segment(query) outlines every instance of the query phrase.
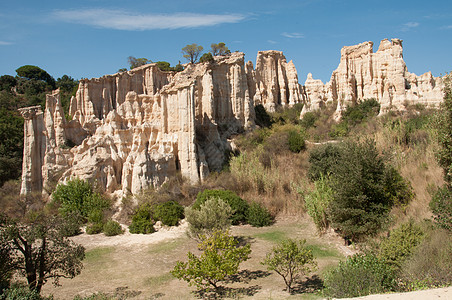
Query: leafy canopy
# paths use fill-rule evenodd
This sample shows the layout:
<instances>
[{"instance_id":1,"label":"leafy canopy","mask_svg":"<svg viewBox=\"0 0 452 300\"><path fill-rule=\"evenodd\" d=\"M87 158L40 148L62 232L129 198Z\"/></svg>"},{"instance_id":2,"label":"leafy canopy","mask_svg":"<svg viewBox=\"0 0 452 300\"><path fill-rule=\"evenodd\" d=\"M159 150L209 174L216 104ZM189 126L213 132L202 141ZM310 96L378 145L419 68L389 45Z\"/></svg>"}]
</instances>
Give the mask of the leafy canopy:
<instances>
[{"instance_id":1,"label":"leafy canopy","mask_svg":"<svg viewBox=\"0 0 452 300\"><path fill-rule=\"evenodd\" d=\"M267 266L268 270L274 271L283 278L289 293L292 293L293 289L293 284L296 279L311 272L316 268L317 264L315 261L311 250L306 247L306 240L296 240L288 239L281 242L278 246L274 247L270 253L268 253L262 264Z\"/></svg>"},{"instance_id":2,"label":"leafy canopy","mask_svg":"<svg viewBox=\"0 0 452 300\"><path fill-rule=\"evenodd\" d=\"M218 289L218 282L223 281L229 276L237 274L240 263L247 260L251 252L250 245L238 246L238 241L227 231L217 230L210 236L202 236L201 241L198 247L202 252L199 258L189 251L188 255L188 262L184 262L178 261L171 273L174 277L188 282L190 286L194 285L198 288L204 288L210 286Z\"/></svg>"},{"instance_id":3,"label":"leafy canopy","mask_svg":"<svg viewBox=\"0 0 452 300\"><path fill-rule=\"evenodd\" d=\"M203 50L203 47L198 45L194 43L190 45L187 45L183 48L182 49L183 57L187 59L190 63L196 63Z\"/></svg>"}]
</instances>

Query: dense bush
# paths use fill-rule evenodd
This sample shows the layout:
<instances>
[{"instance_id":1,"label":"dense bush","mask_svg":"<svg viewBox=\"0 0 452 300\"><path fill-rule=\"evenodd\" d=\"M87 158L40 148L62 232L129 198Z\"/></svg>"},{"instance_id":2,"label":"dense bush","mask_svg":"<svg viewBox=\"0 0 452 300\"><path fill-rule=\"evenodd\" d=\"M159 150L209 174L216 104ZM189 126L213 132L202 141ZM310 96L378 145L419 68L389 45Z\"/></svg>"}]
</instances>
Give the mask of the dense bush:
<instances>
[{"instance_id":1,"label":"dense bush","mask_svg":"<svg viewBox=\"0 0 452 300\"><path fill-rule=\"evenodd\" d=\"M269 211L262 205L261 204L256 202L252 202L249 207L247 211L247 223L255 227L258 227L269 226L273 223L273 218Z\"/></svg>"},{"instance_id":2,"label":"dense bush","mask_svg":"<svg viewBox=\"0 0 452 300\"><path fill-rule=\"evenodd\" d=\"M356 254L344 261L340 262L338 266L325 274L324 283L325 288L324 291L327 296L341 298L365 296L371 294L383 293L395 289L396 284L394 274L389 266L381 259L372 254Z\"/></svg>"},{"instance_id":3,"label":"dense bush","mask_svg":"<svg viewBox=\"0 0 452 300\"><path fill-rule=\"evenodd\" d=\"M93 223L88 225L87 225L86 229L86 233L91 235L93 234L97 234L102 232L103 230L104 224L102 223Z\"/></svg>"},{"instance_id":4,"label":"dense bush","mask_svg":"<svg viewBox=\"0 0 452 300\"><path fill-rule=\"evenodd\" d=\"M200 57L199 62L202 63L207 62L211 63L209 62L214 62L214 57L213 59L212 53L208 52L206 53L205 53Z\"/></svg>"},{"instance_id":5,"label":"dense bush","mask_svg":"<svg viewBox=\"0 0 452 300\"><path fill-rule=\"evenodd\" d=\"M210 198L202 204L199 209L188 207L185 210L186 219L189 224L188 234L192 237L199 238L203 235L209 235L218 230L225 230L229 228L231 224L230 219L232 215L232 210L228 203L217 197L218 198Z\"/></svg>"},{"instance_id":6,"label":"dense bush","mask_svg":"<svg viewBox=\"0 0 452 300\"><path fill-rule=\"evenodd\" d=\"M123 233L123 230L120 224L117 222L113 220L109 220L104 224L103 229L103 231L106 236L113 236L118 235Z\"/></svg>"},{"instance_id":7,"label":"dense bush","mask_svg":"<svg viewBox=\"0 0 452 300\"><path fill-rule=\"evenodd\" d=\"M328 144L321 145L312 149L309 154L309 164L308 177L313 181L319 180L322 176L326 176L333 172L334 169L341 159L342 151L340 144L336 143L326 143Z\"/></svg>"},{"instance_id":8,"label":"dense bush","mask_svg":"<svg viewBox=\"0 0 452 300\"><path fill-rule=\"evenodd\" d=\"M296 153L298 153L305 149L305 138L304 133L294 130L292 130L288 132L288 146L290 151Z\"/></svg>"},{"instance_id":9,"label":"dense bush","mask_svg":"<svg viewBox=\"0 0 452 300\"><path fill-rule=\"evenodd\" d=\"M414 221L410 221L401 225L397 228L391 231L389 237L382 240L379 247L378 256L384 260L394 271L399 271L404 261L411 256L415 249L422 241L424 237L424 233L420 227L412 222Z\"/></svg>"},{"instance_id":10,"label":"dense bush","mask_svg":"<svg viewBox=\"0 0 452 300\"><path fill-rule=\"evenodd\" d=\"M169 201L156 205L154 212L154 219L157 220L161 221L164 225L173 226L177 225L180 219L181 220L184 216L184 210L183 206L178 203L174 201Z\"/></svg>"},{"instance_id":11,"label":"dense bush","mask_svg":"<svg viewBox=\"0 0 452 300\"><path fill-rule=\"evenodd\" d=\"M212 190L206 189L198 194L195 202L192 207L195 209L199 209L202 204L205 203L208 198L220 198L228 204L232 210L232 214L231 219L233 225L239 224L241 222L246 222L246 216L248 208L248 203L237 195L237 194L232 191L228 190Z\"/></svg>"},{"instance_id":12,"label":"dense bush","mask_svg":"<svg viewBox=\"0 0 452 300\"><path fill-rule=\"evenodd\" d=\"M52 296L48 297L44 297L40 295L37 291L33 290L30 290L28 286L20 284L15 284L5 291L3 295L0 294L0 299L5 300L53 300Z\"/></svg>"},{"instance_id":13,"label":"dense bush","mask_svg":"<svg viewBox=\"0 0 452 300\"><path fill-rule=\"evenodd\" d=\"M152 204L146 203L139 206L135 211L132 217L132 222L129 228L130 233L139 234L146 234L155 232L154 226L155 222L152 217L153 213L153 209Z\"/></svg>"},{"instance_id":14,"label":"dense bush","mask_svg":"<svg viewBox=\"0 0 452 300\"><path fill-rule=\"evenodd\" d=\"M415 196L411 185L409 181L403 178L400 174L395 168L391 166L387 166L385 170L384 177L384 185L386 196L391 206L399 206L403 207L409 204L409 203Z\"/></svg>"},{"instance_id":15,"label":"dense bush","mask_svg":"<svg viewBox=\"0 0 452 300\"><path fill-rule=\"evenodd\" d=\"M428 233L424 240L414 250L411 256L405 260L402 266L402 271L401 278L405 281L406 289L410 290L414 288L428 288L442 286L450 286L452 283L452 237L450 233L444 230L435 230Z\"/></svg>"},{"instance_id":16,"label":"dense bush","mask_svg":"<svg viewBox=\"0 0 452 300\"><path fill-rule=\"evenodd\" d=\"M327 212L327 210L333 194L331 187L329 186L328 179L321 175L319 179L314 183L315 187L313 191L306 195L305 200L305 206L308 214L313 220L319 232L324 232L329 226L329 222Z\"/></svg>"},{"instance_id":17,"label":"dense bush","mask_svg":"<svg viewBox=\"0 0 452 300\"><path fill-rule=\"evenodd\" d=\"M87 218L92 211L99 210L103 211L104 210L110 208L111 204L109 200L94 192L92 186L86 181L76 178L70 180L65 184L58 184L58 185L52 195L52 198L55 203L60 206L59 210L62 215L65 216L72 213L79 213L82 217Z\"/></svg>"},{"instance_id":18,"label":"dense bush","mask_svg":"<svg viewBox=\"0 0 452 300\"><path fill-rule=\"evenodd\" d=\"M81 233L80 227L84 222L83 218L80 214L76 212L74 212L66 214L65 219L66 221L61 229L61 234L62 232L63 236L69 237L77 235Z\"/></svg>"},{"instance_id":19,"label":"dense bush","mask_svg":"<svg viewBox=\"0 0 452 300\"><path fill-rule=\"evenodd\" d=\"M303 128L308 129L312 127L314 127L315 123L319 117L317 113L311 112L306 112L301 120L300 124Z\"/></svg>"},{"instance_id":20,"label":"dense bush","mask_svg":"<svg viewBox=\"0 0 452 300\"><path fill-rule=\"evenodd\" d=\"M446 185L442 186L444 187L438 189L433 196L431 201L429 205L432 212L435 223L440 227L450 231L452 230L452 189Z\"/></svg>"}]
</instances>

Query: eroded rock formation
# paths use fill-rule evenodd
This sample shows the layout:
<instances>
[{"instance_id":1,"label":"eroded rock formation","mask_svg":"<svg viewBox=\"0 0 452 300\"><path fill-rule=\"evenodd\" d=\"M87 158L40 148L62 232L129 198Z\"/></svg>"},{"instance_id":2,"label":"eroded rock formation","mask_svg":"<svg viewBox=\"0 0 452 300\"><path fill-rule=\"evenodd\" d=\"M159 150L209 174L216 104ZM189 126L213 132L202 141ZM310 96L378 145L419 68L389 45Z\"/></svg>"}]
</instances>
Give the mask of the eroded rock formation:
<instances>
[{"instance_id":1,"label":"eroded rock formation","mask_svg":"<svg viewBox=\"0 0 452 300\"><path fill-rule=\"evenodd\" d=\"M226 151L230 149L228 138L232 135L254 126L254 98L256 89L262 95L272 95L259 98L262 103L274 103L271 105L292 104L300 101L300 91L295 68L292 63L287 64L282 52L268 52L256 71L249 68L250 62L245 66L243 53L236 53L226 56L215 57L215 62L190 65L181 73L163 72L153 63L130 71L88 80L81 80L76 96L71 99L70 110L71 121L67 122L63 113L58 92L48 95L44 115L38 107L24 109L22 113L26 119L25 132L26 137L25 144L27 160L24 159L22 194L41 190L52 183L74 177L95 181L106 191L119 196L130 192L136 193L145 188L160 185L179 171L193 182L201 181L213 170L221 170Z\"/></svg>"},{"instance_id":2,"label":"eroded rock formation","mask_svg":"<svg viewBox=\"0 0 452 300\"><path fill-rule=\"evenodd\" d=\"M322 86L321 81L313 80L309 74L305 84L308 99L302 113L317 109L330 101L337 102L337 116L345 106L353 104L357 101L372 98L377 99L381 105L381 113L385 113L390 110L404 110L407 104L420 103L436 106L443 100L442 83L441 78L434 78L430 71L420 76L408 72L403 56L402 39L385 39L381 41L377 52L373 53L373 42L366 42L352 46L343 47L341 51L341 59L338 67L332 74L330 82Z\"/></svg>"},{"instance_id":3,"label":"eroded rock formation","mask_svg":"<svg viewBox=\"0 0 452 300\"><path fill-rule=\"evenodd\" d=\"M255 70L251 62L244 63L244 53L214 57L214 62L189 64L183 72L176 73L160 71L156 64L149 64L129 71L92 79L81 79L76 96L71 99L69 112L71 120L67 122L62 109L58 91L47 96L45 112L39 107L22 108L20 112L25 119L24 132L24 153L21 194L46 191L46 187L73 177L94 181L107 192L119 197L128 193L134 193L151 186L157 187L178 172L193 182L201 181L212 171L221 170L226 151L230 149L229 139L232 135L254 127L254 106L260 104L272 112L280 106L289 106L301 102L305 103L302 114L321 108L329 102L337 102L337 114L346 106L360 99L375 98L381 102L383 112L391 108L402 109L406 103L426 103L434 105L442 101L441 79L435 78L429 73L419 76L409 73L403 60L401 40L383 40L378 51L373 54L371 42L342 48L340 65L332 74L331 81L324 85L320 80L315 80L310 73L303 87L299 83L296 69L292 61L288 62L281 51L258 51Z\"/></svg>"}]
</instances>

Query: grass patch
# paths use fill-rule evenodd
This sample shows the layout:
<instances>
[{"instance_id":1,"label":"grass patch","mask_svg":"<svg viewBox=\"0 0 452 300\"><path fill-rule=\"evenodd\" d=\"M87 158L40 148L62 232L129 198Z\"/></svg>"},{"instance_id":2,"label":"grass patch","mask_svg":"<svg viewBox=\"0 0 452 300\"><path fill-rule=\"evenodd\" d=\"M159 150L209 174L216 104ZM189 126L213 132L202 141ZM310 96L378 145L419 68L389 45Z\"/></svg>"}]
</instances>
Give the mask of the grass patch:
<instances>
[{"instance_id":1,"label":"grass patch","mask_svg":"<svg viewBox=\"0 0 452 300\"><path fill-rule=\"evenodd\" d=\"M281 231L270 231L268 232L260 233L252 235L255 236L253 237L260 239L276 243L281 241L287 238L286 235L286 233Z\"/></svg>"},{"instance_id":2,"label":"grass patch","mask_svg":"<svg viewBox=\"0 0 452 300\"><path fill-rule=\"evenodd\" d=\"M174 279L174 278L169 272L158 276L152 276L147 278L146 280L146 284L152 287L155 287L163 284Z\"/></svg>"},{"instance_id":3,"label":"grass patch","mask_svg":"<svg viewBox=\"0 0 452 300\"><path fill-rule=\"evenodd\" d=\"M85 252L85 256L84 263L100 263L106 261L107 261L107 256L108 256L114 252L115 248L113 247L98 247L100 248L95 248L91 250Z\"/></svg>"},{"instance_id":4,"label":"grass patch","mask_svg":"<svg viewBox=\"0 0 452 300\"><path fill-rule=\"evenodd\" d=\"M184 242L184 239L176 239L178 240L174 240L166 242L161 242L157 244L154 244L149 247L148 253L153 254L157 254L170 252L181 247Z\"/></svg>"},{"instance_id":5,"label":"grass patch","mask_svg":"<svg viewBox=\"0 0 452 300\"><path fill-rule=\"evenodd\" d=\"M307 248L311 250L315 258L322 258L331 257L338 258L342 258L342 256L336 249L328 248L327 246L321 245L307 245Z\"/></svg>"}]
</instances>

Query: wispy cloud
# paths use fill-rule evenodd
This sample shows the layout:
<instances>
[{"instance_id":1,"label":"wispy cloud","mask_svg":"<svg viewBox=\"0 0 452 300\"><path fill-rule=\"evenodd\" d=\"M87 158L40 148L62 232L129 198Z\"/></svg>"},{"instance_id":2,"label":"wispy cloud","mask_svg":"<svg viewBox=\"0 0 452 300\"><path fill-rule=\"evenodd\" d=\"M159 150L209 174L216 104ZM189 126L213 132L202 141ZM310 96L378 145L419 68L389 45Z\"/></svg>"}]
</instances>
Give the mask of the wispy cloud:
<instances>
[{"instance_id":1,"label":"wispy cloud","mask_svg":"<svg viewBox=\"0 0 452 300\"><path fill-rule=\"evenodd\" d=\"M273 44L277 44L277 42L273 40L267 40L268 43Z\"/></svg>"},{"instance_id":2,"label":"wispy cloud","mask_svg":"<svg viewBox=\"0 0 452 300\"><path fill-rule=\"evenodd\" d=\"M87 25L103 28L122 30L139 31L147 30L166 29L192 28L201 27L212 26L225 23L236 23L245 19L245 15L235 14L204 14L184 13L162 14L142 14L122 11L118 10L100 9L87 9L83 10L56 10L52 13L53 17L61 21Z\"/></svg>"},{"instance_id":3,"label":"wispy cloud","mask_svg":"<svg viewBox=\"0 0 452 300\"><path fill-rule=\"evenodd\" d=\"M6 46L14 44L12 42L0 41L0 46Z\"/></svg>"},{"instance_id":4,"label":"wispy cloud","mask_svg":"<svg viewBox=\"0 0 452 300\"><path fill-rule=\"evenodd\" d=\"M295 32L291 33L283 32L281 35L288 38L296 38L294 39L304 38L304 34Z\"/></svg>"},{"instance_id":5,"label":"wispy cloud","mask_svg":"<svg viewBox=\"0 0 452 300\"><path fill-rule=\"evenodd\" d=\"M448 25L446 26L442 26L441 29L447 29L445 30L452 29L452 25Z\"/></svg>"},{"instance_id":6,"label":"wispy cloud","mask_svg":"<svg viewBox=\"0 0 452 300\"><path fill-rule=\"evenodd\" d=\"M401 30L405 32L417 27L421 24L417 22L408 22L404 24L403 23Z\"/></svg>"}]
</instances>

